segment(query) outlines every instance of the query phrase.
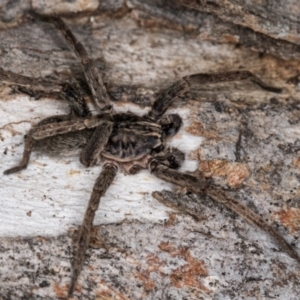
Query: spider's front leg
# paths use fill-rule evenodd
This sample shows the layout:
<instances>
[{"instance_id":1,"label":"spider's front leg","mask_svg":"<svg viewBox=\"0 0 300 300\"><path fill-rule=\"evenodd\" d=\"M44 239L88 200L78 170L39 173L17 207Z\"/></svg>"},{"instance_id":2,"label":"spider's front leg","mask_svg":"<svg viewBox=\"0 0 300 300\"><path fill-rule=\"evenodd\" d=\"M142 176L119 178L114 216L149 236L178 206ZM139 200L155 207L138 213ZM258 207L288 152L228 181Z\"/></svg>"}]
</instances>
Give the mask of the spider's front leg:
<instances>
[{"instance_id":1,"label":"spider's front leg","mask_svg":"<svg viewBox=\"0 0 300 300\"><path fill-rule=\"evenodd\" d=\"M202 73L195 74L183 77L183 78L176 82L166 89L161 92L153 104L151 109L149 113L148 112L148 117L154 120L158 120L166 111L172 103L176 98L183 94L191 88L195 86L224 82L236 81L243 80L247 80L251 81L261 87L261 88L274 93L280 93L282 89L275 87L270 86L265 83L252 73L248 71L232 71L234 72L214 73L210 74Z\"/></svg>"},{"instance_id":2,"label":"spider's front leg","mask_svg":"<svg viewBox=\"0 0 300 300\"><path fill-rule=\"evenodd\" d=\"M282 238L283 237L258 215L249 208L243 205L236 200L226 195L226 193L214 188L209 186L206 182L204 178L199 178L189 174L178 172L177 170L173 170L162 164L154 160L149 165L151 173L161 179L179 186L184 187L194 193L198 194L202 194L204 193L214 200L221 204L225 206L248 222L257 226L269 234L287 254L296 260L300 263L300 258L296 251Z\"/></svg>"},{"instance_id":3,"label":"spider's front leg","mask_svg":"<svg viewBox=\"0 0 300 300\"><path fill-rule=\"evenodd\" d=\"M228 208L250 223L255 225L269 234L288 255L296 260L300 263L300 258L296 251L290 246L280 234L258 215L249 208L243 205L233 198L232 198L219 190L214 188L209 187L204 191L208 196L217 202L224 205Z\"/></svg>"},{"instance_id":4,"label":"spider's front leg","mask_svg":"<svg viewBox=\"0 0 300 300\"><path fill-rule=\"evenodd\" d=\"M197 177L194 176L186 173L178 172L177 170L171 169L167 166L160 163L156 160L154 158L154 160L150 162L149 167L152 174L161 179L179 186L186 188L191 191L198 194L202 194L207 185L205 178Z\"/></svg>"}]
</instances>

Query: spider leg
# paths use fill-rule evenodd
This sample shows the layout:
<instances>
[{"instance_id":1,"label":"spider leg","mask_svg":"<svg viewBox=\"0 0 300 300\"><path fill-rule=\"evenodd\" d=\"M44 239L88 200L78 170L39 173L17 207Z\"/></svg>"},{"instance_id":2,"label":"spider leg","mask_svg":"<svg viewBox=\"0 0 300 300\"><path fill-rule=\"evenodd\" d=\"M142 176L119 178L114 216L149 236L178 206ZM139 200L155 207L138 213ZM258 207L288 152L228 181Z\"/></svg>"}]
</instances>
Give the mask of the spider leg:
<instances>
[{"instance_id":1,"label":"spider leg","mask_svg":"<svg viewBox=\"0 0 300 300\"><path fill-rule=\"evenodd\" d=\"M92 136L89 140L87 144L83 149L80 154L80 162L84 165L89 167L90 166L96 165L99 161L101 157L101 153L106 145L112 132L113 128L113 123L111 122L105 122L103 123L97 127Z\"/></svg>"},{"instance_id":2,"label":"spider leg","mask_svg":"<svg viewBox=\"0 0 300 300\"><path fill-rule=\"evenodd\" d=\"M79 131L81 130L94 128L110 120L110 115L97 115L95 116L90 116L86 118L75 118L71 116L59 122L51 122L45 124L41 123L38 124L32 134L33 139L38 140L44 139L44 138L66 133ZM54 119L51 116L50 119Z\"/></svg>"},{"instance_id":3,"label":"spider leg","mask_svg":"<svg viewBox=\"0 0 300 300\"><path fill-rule=\"evenodd\" d=\"M261 87L263 89L276 93L280 93L282 89L270 86L265 83L252 73L248 71L232 71L234 72L214 73L210 74L202 73L195 74L183 77L183 78L176 82L166 89L161 92L153 104L151 109L147 116L152 119L157 120L162 116L172 103L175 98L178 97L194 86L216 83L233 81L244 80L249 80Z\"/></svg>"},{"instance_id":4,"label":"spider leg","mask_svg":"<svg viewBox=\"0 0 300 300\"><path fill-rule=\"evenodd\" d=\"M208 188L204 191L209 197L222 204L233 211L247 221L255 225L269 234L288 255L296 260L300 263L300 257L296 252L275 229L274 229L265 221L261 217L255 213L249 208L243 205L236 200L226 195L227 194L219 190L212 188Z\"/></svg>"},{"instance_id":5,"label":"spider leg","mask_svg":"<svg viewBox=\"0 0 300 300\"><path fill-rule=\"evenodd\" d=\"M208 187L206 185L204 179L193 176L189 174L181 173L175 170L172 170L154 161L152 161L149 166L152 174L153 174L159 178L179 186L185 187L192 192L199 194L200 193L206 193L209 197L225 206L248 222L255 225L269 234L287 254L296 260L300 263L300 257L292 247L283 239L279 233L275 230L265 221L261 217L255 213L249 208L243 205L236 200L226 195L226 193L214 188Z\"/></svg>"},{"instance_id":6,"label":"spider leg","mask_svg":"<svg viewBox=\"0 0 300 300\"><path fill-rule=\"evenodd\" d=\"M183 94L190 89L190 85L186 80L182 79L173 84L169 87L161 92L153 104L148 116L150 119L157 120L162 116L176 98Z\"/></svg>"},{"instance_id":7,"label":"spider leg","mask_svg":"<svg viewBox=\"0 0 300 300\"><path fill-rule=\"evenodd\" d=\"M77 116L82 117L86 117L89 113L87 105L85 101L79 92L80 88L75 80L71 80L71 82L61 82L53 80L41 78L34 78L14 73L10 71L6 71L0 68L0 81L10 85L16 85L24 88L29 92L34 91L42 94L43 95L50 95L56 98L61 98L67 101L71 109Z\"/></svg>"},{"instance_id":8,"label":"spider leg","mask_svg":"<svg viewBox=\"0 0 300 300\"><path fill-rule=\"evenodd\" d=\"M88 246L90 238L95 213L98 208L101 198L105 193L109 187L112 183L115 176L117 172L117 167L112 164L105 164L102 171L96 180L93 189L87 208L82 225L79 232L76 253L74 258L73 269L73 273L70 285L68 292L68 297L71 297L73 294L77 280L82 268L84 262L86 250Z\"/></svg>"},{"instance_id":9,"label":"spider leg","mask_svg":"<svg viewBox=\"0 0 300 300\"><path fill-rule=\"evenodd\" d=\"M2 174L7 175L8 175L22 170L27 168L28 162L29 164L30 155L32 151L35 138L33 137L36 132L38 132L39 128L43 128L49 126L55 126L52 124L59 124L59 122L66 122L75 117L73 117L69 115L59 115L61 116L57 116L46 118L39 122L36 126L32 128L26 136L25 139L25 143L24 150L21 162L16 166L12 168L8 169Z\"/></svg>"},{"instance_id":10,"label":"spider leg","mask_svg":"<svg viewBox=\"0 0 300 300\"><path fill-rule=\"evenodd\" d=\"M93 60L89 56L83 45L78 41L64 21L58 17L41 15L31 11L31 15L38 18L43 21L51 23L60 31L73 51L80 60L85 77L89 87L92 93L94 100L101 111L107 111L111 110L111 103L101 76L98 71L97 67L95 65Z\"/></svg>"},{"instance_id":11,"label":"spider leg","mask_svg":"<svg viewBox=\"0 0 300 300\"><path fill-rule=\"evenodd\" d=\"M184 77L182 78L191 84L192 85L206 84L223 82L236 81L248 80L256 84L263 89L275 93L281 93L283 89L275 87L274 87L267 84L260 79L249 71L230 71L232 72L217 73L207 74L203 73L195 74Z\"/></svg>"},{"instance_id":12,"label":"spider leg","mask_svg":"<svg viewBox=\"0 0 300 300\"><path fill-rule=\"evenodd\" d=\"M189 190L195 193L199 193L202 194L207 184L205 178L197 177L194 176L186 173L178 172L177 170L171 169L166 166L161 164L157 161L155 159L150 162L149 167L152 174L161 179L179 186L185 187Z\"/></svg>"},{"instance_id":13,"label":"spider leg","mask_svg":"<svg viewBox=\"0 0 300 300\"><path fill-rule=\"evenodd\" d=\"M4 175L8 175L13 173L18 172L24 169L26 169L29 161L31 152L32 152L33 144L32 131L30 131L25 139L25 144L22 159L20 163L16 166L12 168L8 169L3 172Z\"/></svg>"},{"instance_id":14,"label":"spider leg","mask_svg":"<svg viewBox=\"0 0 300 300\"><path fill-rule=\"evenodd\" d=\"M76 116L81 117L87 117L90 113L86 102L84 98L80 93L79 91L80 89L77 82L73 78L73 81L71 78L70 83L63 83L62 86L62 90L61 94L63 98L63 99L67 101L70 107L72 112L74 112Z\"/></svg>"},{"instance_id":15,"label":"spider leg","mask_svg":"<svg viewBox=\"0 0 300 300\"><path fill-rule=\"evenodd\" d=\"M162 165L164 165L172 169L177 169L181 167L185 159L185 154L177 148L173 147L169 147L158 153L152 153L152 158L157 162Z\"/></svg>"},{"instance_id":16,"label":"spider leg","mask_svg":"<svg viewBox=\"0 0 300 300\"><path fill-rule=\"evenodd\" d=\"M0 81L9 84L14 84L26 87L31 89L44 91L49 92L60 92L62 88L60 83L54 80L47 79L41 78L33 78L26 76L14 73L14 72L4 70L0 67Z\"/></svg>"}]
</instances>

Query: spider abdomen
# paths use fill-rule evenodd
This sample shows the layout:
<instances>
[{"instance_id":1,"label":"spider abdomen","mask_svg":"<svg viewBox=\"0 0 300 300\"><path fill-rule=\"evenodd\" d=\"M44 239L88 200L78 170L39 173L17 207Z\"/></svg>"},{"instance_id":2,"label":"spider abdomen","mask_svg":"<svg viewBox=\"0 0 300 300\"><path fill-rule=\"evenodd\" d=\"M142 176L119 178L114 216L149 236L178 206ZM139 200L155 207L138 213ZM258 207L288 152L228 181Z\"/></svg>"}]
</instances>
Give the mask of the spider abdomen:
<instances>
[{"instance_id":1,"label":"spider abdomen","mask_svg":"<svg viewBox=\"0 0 300 300\"><path fill-rule=\"evenodd\" d=\"M60 135L52 136L45 138L41 140L35 140L33 146L34 150L40 152L46 153L52 156L53 155L58 156L56 155L67 156L76 155L80 153L91 137L95 129L87 129L75 132L71 132Z\"/></svg>"}]
</instances>

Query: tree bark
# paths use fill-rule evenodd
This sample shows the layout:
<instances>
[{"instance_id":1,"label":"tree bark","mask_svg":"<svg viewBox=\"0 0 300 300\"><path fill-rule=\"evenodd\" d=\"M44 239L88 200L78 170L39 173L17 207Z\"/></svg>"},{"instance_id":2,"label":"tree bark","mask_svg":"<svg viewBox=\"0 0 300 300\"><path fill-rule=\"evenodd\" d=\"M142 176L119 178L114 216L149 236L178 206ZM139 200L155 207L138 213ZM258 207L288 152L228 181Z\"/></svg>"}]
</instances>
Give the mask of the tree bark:
<instances>
[{"instance_id":1,"label":"tree bark","mask_svg":"<svg viewBox=\"0 0 300 300\"><path fill-rule=\"evenodd\" d=\"M201 172L209 179L256 212L281 233L284 238L300 253L300 214L299 99L300 95L299 22L295 0L279 1L276 7L267 5L268 1L262 1L260 5L244 4L240 1L139 1L59 1L31 1L3 1L0 5L0 66L5 70L37 78L41 77L65 81L74 76L81 84L81 91L90 103L90 95L83 78L78 60L68 47L61 35L52 25L33 20L25 13L29 9L48 14L53 13L62 16L96 62L116 109L145 114L159 91L184 76L195 73L203 73L248 70L270 85L283 88L281 95L267 92L250 82L231 82L194 88L175 102L170 110L181 115L184 123L183 128L169 143L185 151L187 160L182 171ZM132 176L118 175L101 203L95 221L95 235L76 289L75 299L298 299L300 291L299 276L300 266L279 248L277 244L264 232L248 224L228 210L202 195L185 194L151 175L147 170ZM34 153L27 169L18 174L0 177L1 197L1 227L0 296L4 299L54 299L65 296L70 281L74 227L81 223L94 182L102 167L88 168L80 165L78 157L50 157ZM2 170L10 168L20 160L23 149L23 137L33 124L48 116L69 113L68 105L50 93L34 92L2 83L0 89L1 122L0 126ZM156 200L179 199L179 203L197 203L194 216L169 209ZM153 191L161 191L154 199L151 195Z\"/></svg>"}]
</instances>

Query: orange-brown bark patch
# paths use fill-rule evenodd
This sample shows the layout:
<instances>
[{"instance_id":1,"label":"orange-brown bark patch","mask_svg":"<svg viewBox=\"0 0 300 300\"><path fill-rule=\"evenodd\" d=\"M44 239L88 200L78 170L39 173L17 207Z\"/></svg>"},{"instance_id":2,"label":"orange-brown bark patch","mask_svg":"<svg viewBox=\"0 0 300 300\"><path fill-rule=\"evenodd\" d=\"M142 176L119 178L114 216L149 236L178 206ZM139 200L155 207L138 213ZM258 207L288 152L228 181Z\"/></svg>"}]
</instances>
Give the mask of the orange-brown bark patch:
<instances>
[{"instance_id":1,"label":"orange-brown bark patch","mask_svg":"<svg viewBox=\"0 0 300 300\"><path fill-rule=\"evenodd\" d=\"M69 285L60 286L58 283L55 283L54 286L54 291L58 299L65 298L66 298L66 296L68 292ZM76 284L75 291L81 293L81 285Z\"/></svg>"},{"instance_id":2,"label":"orange-brown bark patch","mask_svg":"<svg viewBox=\"0 0 300 300\"><path fill-rule=\"evenodd\" d=\"M154 289L156 287L156 283L152 280L150 278L152 272L156 273L162 276L166 276L166 275L162 270L162 268L166 266L166 262L161 260L160 260L158 256L154 254L149 254L147 257L147 269L141 271L136 273L135 276L137 278L143 282L143 287L147 292Z\"/></svg>"},{"instance_id":3,"label":"orange-brown bark patch","mask_svg":"<svg viewBox=\"0 0 300 300\"><path fill-rule=\"evenodd\" d=\"M201 123L197 121L193 121L191 125L186 127L185 126L185 131L193 135L202 136L208 139L211 139L220 140L220 138L216 133L214 130L209 130L205 129Z\"/></svg>"},{"instance_id":4,"label":"orange-brown bark patch","mask_svg":"<svg viewBox=\"0 0 300 300\"><path fill-rule=\"evenodd\" d=\"M187 263L183 266L181 266L176 269L171 273L170 278L173 285L178 288L182 288L183 286L187 286L196 288L201 290L206 293L210 293L210 290L208 289L200 282L199 277L204 276L208 276L208 272L203 261L200 261L193 257L189 249L186 247L175 248L172 244L166 242L162 242L159 246L161 250L168 252L172 257L180 256L179 257L184 259Z\"/></svg>"},{"instance_id":5,"label":"orange-brown bark patch","mask_svg":"<svg viewBox=\"0 0 300 300\"><path fill-rule=\"evenodd\" d=\"M199 171L203 173L205 177L223 176L225 177L228 185L232 187L238 187L243 181L249 177L250 173L247 165L242 163L231 162L224 160L220 160L214 159L216 160L205 161L201 161L199 167Z\"/></svg>"},{"instance_id":6,"label":"orange-brown bark patch","mask_svg":"<svg viewBox=\"0 0 300 300\"><path fill-rule=\"evenodd\" d=\"M293 164L296 168L300 169L300 157L298 157L294 159Z\"/></svg>"},{"instance_id":7,"label":"orange-brown bark patch","mask_svg":"<svg viewBox=\"0 0 300 300\"><path fill-rule=\"evenodd\" d=\"M103 280L102 279L99 285L100 287L96 292L96 299L107 300L129 300L126 296L122 294L118 291L116 291Z\"/></svg>"},{"instance_id":8,"label":"orange-brown bark patch","mask_svg":"<svg viewBox=\"0 0 300 300\"><path fill-rule=\"evenodd\" d=\"M281 211L276 213L280 221L284 226L288 228L291 234L292 234L296 231L300 230L300 209L290 208L290 209Z\"/></svg>"},{"instance_id":9,"label":"orange-brown bark patch","mask_svg":"<svg viewBox=\"0 0 300 300\"><path fill-rule=\"evenodd\" d=\"M155 273L162 277L169 277L171 282L174 287L180 288L184 286L192 287L208 294L211 290L207 289L201 282L199 277L208 276L208 272L203 261L200 261L193 257L189 249L185 247L181 247L177 248L170 243L166 242L161 242L158 247L163 251L168 253L172 257L178 257L185 260L186 264L175 269L167 270L168 265L167 261L160 259L157 255L153 254L149 254L147 257L147 268L136 273L135 277L143 282L143 286L146 293L156 288L156 284L151 278L151 274Z\"/></svg>"},{"instance_id":10,"label":"orange-brown bark patch","mask_svg":"<svg viewBox=\"0 0 300 300\"><path fill-rule=\"evenodd\" d=\"M167 227L174 226L175 222L176 224L177 217L177 213L169 213L168 216L169 214L169 218L168 220L164 222L164 227Z\"/></svg>"}]
</instances>

